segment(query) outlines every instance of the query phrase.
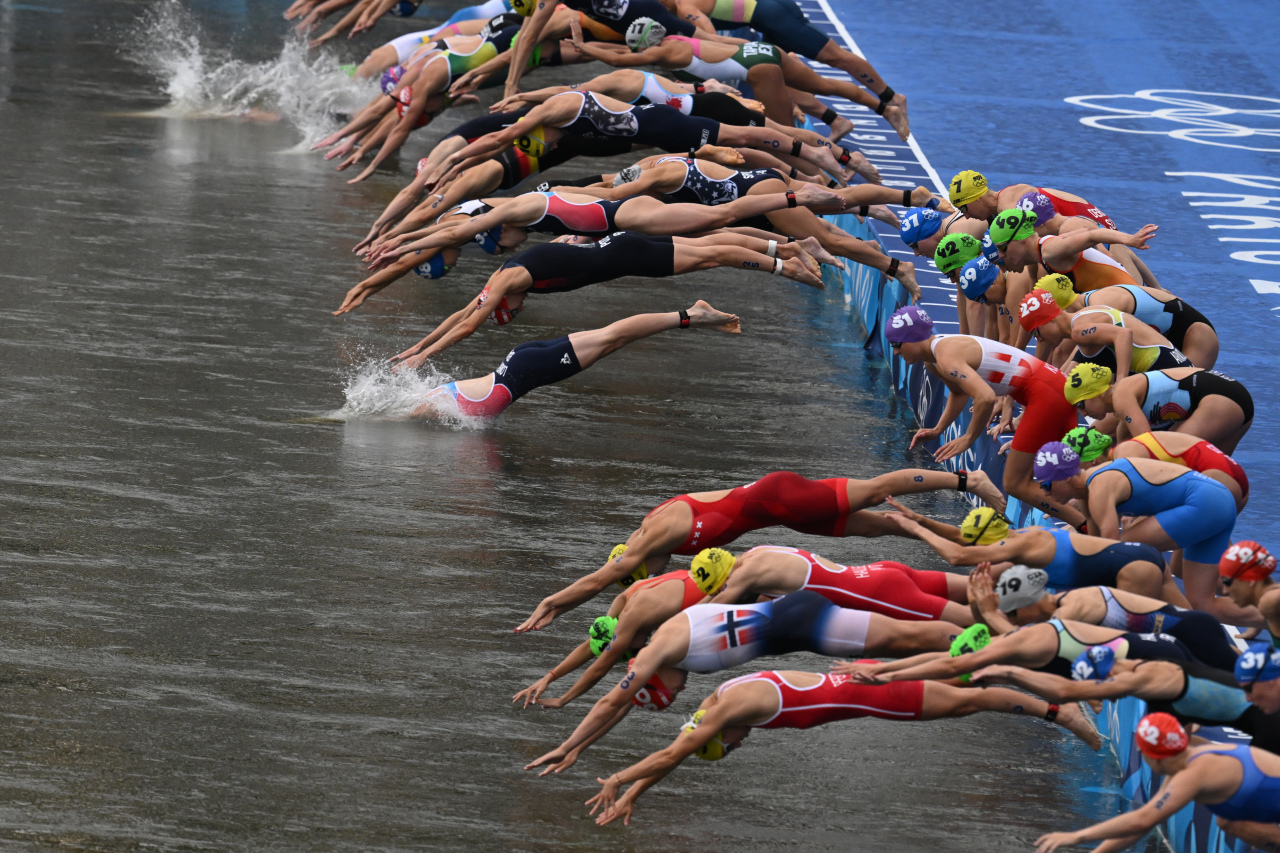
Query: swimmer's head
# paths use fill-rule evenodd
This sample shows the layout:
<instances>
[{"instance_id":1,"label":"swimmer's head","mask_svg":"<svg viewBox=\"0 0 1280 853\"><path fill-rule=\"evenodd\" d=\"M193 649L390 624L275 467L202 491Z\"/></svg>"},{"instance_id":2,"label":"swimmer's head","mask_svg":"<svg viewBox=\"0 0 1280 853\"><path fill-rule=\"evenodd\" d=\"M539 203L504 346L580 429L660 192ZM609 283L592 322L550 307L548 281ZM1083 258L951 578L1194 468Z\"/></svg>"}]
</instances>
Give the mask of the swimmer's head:
<instances>
[{"instance_id":1,"label":"swimmer's head","mask_svg":"<svg viewBox=\"0 0 1280 853\"><path fill-rule=\"evenodd\" d=\"M406 69L401 65L395 65L383 72L380 81L380 87L382 92L387 95L392 95L398 85Z\"/></svg>"},{"instance_id":2,"label":"swimmer's head","mask_svg":"<svg viewBox=\"0 0 1280 853\"><path fill-rule=\"evenodd\" d=\"M1062 273L1052 273L1039 279L1035 285L1035 289L1047 292L1052 296L1059 307L1065 310L1074 302L1077 297L1072 280Z\"/></svg>"},{"instance_id":3,"label":"swimmer's head","mask_svg":"<svg viewBox=\"0 0 1280 853\"><path fill-rule=\"evenodd\" d=\"M474 235L473 239L476 244L485 252L492 255L501 254L502 248L499 243L502 234L503 226L499 225L493 228Z\"/></svg>"},{"instance_id":4,"label":"swimmer's head","mask_svg":"<svg viewBox=\"0 0 1280 853\"><path fill-rule=\"evenodd\" d=\"M548 145L545 136L545 129L540 124L513 140L513 146L535 160L544 157L553 146Z\"/></svg>"},{"instance_id":5,"label":"swimmer's head","mask_svg":"<svg viewBox=\"0 0 1280 853\"><path fill-rule=\"evenodd\" d=\"M885 323L885 336L891 344L913 343L927 340L932 337L934 324L927 312L915 305L911 305L897 309Z\"/></svg>"},{"instance_id":6,"label":"swimmer's head","mask_svg":"<svg viewBox=\"0 0 1280 853\"><path fill-rule=\"evenodd\" d=\"M686 681L686 672L670 667L664 667L654 674L637 692L632 698L632 703L642 709L656 712L664 710L672 704L678 692L684 689ZM668 683L676 684L669 688Z\"/></svg>"},{"instance_id":7,"label":"swimmer's head","mask_svg":"<svg viewBox=\"0 0 1280 853\"><path fill-rule=\"evenodd\" d=\"M1067 433L1063 438L1063 442L1072 448L1080 457L1081 461L1085 463L1092 462L1104 456L1115 440L1091 426L1078 426Z\"/></svg>"},{"instance_id":8,"label":"swimmer's head","mask_svg":"<svg viewBox=\"0 0 1280 853\"><path fill-rule=\"evenodd\" d=\"M513 12L504 12L503 14L493 17L486 23L485 28L489 35L497 33L504 29L522 24L523 15Z\"/></svg>"},{"instance_id":9,"label":"swimmer's head","mask_svg":"<svg viewBox=\"0 0 1280 853\"><path fill-rule=\"evenodd\" d=\"M709 548L701 551L691 562L690 573L699 589L706 595L714 595L724 586L736 562L732 554L725 549L717 548Z\"/></svg>"},{"instance_id":10,"label":"swimmer's head","mask_svg":"<svg viewBox=\"0 0 1280 853\"><path fill-rule=\"evenodd\" d=\"M593 656L598 657L613 640L615 635L618 622L617 618L606 615L596 618L589 629L589 647Z\"/></svg>"},{"instance_id":11,"label":"swimmer's head","mask_svg":"<svg viewBox=\"0 0 1280 853\"><path fill-rule=\"evenodd\" d=\"M1252 540L1244 540L1231 544L1221 557L1219 563L1219 576L1227 581L1232 582L1237 580L1248 581L1257 581L1268 577L1276 570L1277 560L1262 544Z\"/></svg>"},{"instance_id":12,"label":"swimmer's head","mask_svg":"<svg viewBox=\"0 0 1280 853\"><path fill-rule=\"evenodd\" d=\"M1036 213L1016 207L998 213L989 230L992 240L997 248L1006 247L1010 242L1022 240L1034 236L1034 229L1038 219Z\"/></svg>"},{"instance_id":13,"label":"swimmer's head","mask_svg":"<svg viewBox=\"0 0 1280 853\"><path fill-rule=\"evenodd\" d=\"M1086 400L1100 396L1110 388L1114 373L1109 367L1090 363L1083 363L1075 366L1068 375L1064 388L1064 394L1067 401L1074 405Z\"/></svg>"},{"instance_id":14,"label":"swimmer's head","mask_svg":"<svg viewBox=\"0 0 1280 853\"><path fill-rule=\"evenodd\" d=\"M414 267L413 270L416 274L426 279L437 279L441 278L450 272L452 267L446 264L442 252L438 252L425 262Z\"/></svg>"},{"instance_id":15,"label":"swimmer's head","mask_svg":"<svg viewBox=\"0 0 1280 853\"><path fill-rule=\"evenodd\" d=\"M638 52L659 44L666 35L666 29L652 18L646 17L637 17L628 27L625 34L625 40L628 47L632 52Z\"/></svg>"},{"instance_id":16,"label":"swimmer's head","mask_svg":"<svg viewBox=\"0 0 1280 853\"><path fill-rule=\"evenodd\" d=\"M987 625L979 623L968 627L955 638L950 647L949 653L952 658L979 651L989 645L991 638L989 629ZM959 680L964 683L968 683L970 679L969 674L965 673L959 676Z\"/></svg>"},{"instance_id":17,"label":"swimmer's head","mask_svg":"<svg viewBox=\"0 0 1280 853\"><path fill-rule=\"evenodd\" d=\"M989 507L980 507L969 511L960 528L961 537L969 545L987 545L994 544L1006 538L1010 530L1009 518Z\"/></svg>"},{"instance_id":18,"label":"swimmer's head","mask_svg":"<svg viewBox=\"0 0 1280 853\"><path fill-rule=\"evenodd\" d=\"M960 270L959 283L962 291L967 299L975 301L984 296L997 279L999 271L997 267L989 262L987 258L980 256L965 263Z\"/></svg>"},{"instance_id":19,"label":"swimmer's head","mask_svg":"<svg viewBox=\"0 0 1280 853\"><path fill-rule=\"evenodd\" d=\"M1072 666L1072 679L1080 681L1090 680L1101 681L1106 680L1112 672L1116 659L1114 650L1110 647L1105 645L1095 645L1087 648L1078 655Z\"/></svg>"},{"instance_id":20,"label":"swimmer's head","mask_svg":"<svg viewBox=\"0 0 1280 853\"><path fill-rule=\"evenodd\" d=\"M1036 214L1036 223L1042 226L1057 215L1050 198L1046 195L1038 191L1025 193L1019 199L1015 207Z\"/></svg>"},{"instance_id":21,"label":"swimmer's head","mask_svg":"<svg viewBox=\"0 0 1280 853\"><path fill-rule=\"evenodd\" d=\"M903 242L914 249L915 244L934 235L942 227L943 215L936 210L918 207L904 211L900 220L900 236Z\"/></svg>"},{"instance_id":22,"label":"swimmer's head","mask_svg":"<svg viewBox=\"0 0 1280 853\"><path fill-rule=\"evenodd\" d=\"M1280 710L1280 650L1273 649L1268 642L1252 643L1238 658L1235 667L1235 677L1251 703L1267 714L1273 714Z\"/></svg>"},{"instance_id":23,"label":"swimmer's head","mask_svg":"<svg viewBox=\"0 0 1280 853\"><path fill-rule=\"evenodd\" d=\"M1048 583L1048 575L1044 570L1030 568L1020 563L1002 572L993 584L999 598L998 608L1003 612L1009 613L1038 602L1043 595Z\"/></svg>"},{"instance_id":24,"label":"swimmer's head","mask_svg":"<svg viewBox=\"0 0 1280 853\"><path fill-rule=\"evenodd\" d=\"M617 581L619 586L626 588L638 581L643 580L649 577L646 564L642 563L628 575ZM608 562L616 562L621 559L628 549L627 544L618 544L611 551L609 555Z\"/></svg>"},{"instance_id":25,"label":"swimmer's head","mask_svg":"<svg viewBox=\"0 0 1280 853\"><path fill-rule=\"evenodd\" d=\"M1033 290L1020 301L1019 321L1023 328L1032 332L1049 323L1062 314L1062 310L1051 294L1042 290Z\"/></svg>"},{"instance_id":26,"label":"swimmer's head","mask_svg":"<svg viewBox=\"0 0 1280 853\"><path fill-rule=\"evenodd\" d=\"M742 738L727 743L724 737L724 731L717 733L708 743L698 749L695 754L700 760L715 761L722 759L739 746ZM681 733L690 733L699 727L706 712L701 708L693 715L692 719L684 724L681 728Z\"/></svg>"},{"instance_id":27,"label":"swimmer's head","mask_svg":"<svg viewBox=\"0 0 1280 853\"><path fill-rule=\"evenodd\" d=\"M996 266L1003 266L1003 260L991 237L989 229L984 231L981 243L981 248L982 256L986 258L990 263Z\"/></svg>"},{"instance_id":28,"label":"swimmer's head","mask_svg":"<svg viewBox=\"0 0 1280 853\"><path fill-rule=\"evenodd\" d=\"M982 254L981 242L976 238L967 234L949 234L940 241L934 253L934 260L940 272L947 274L957 271L962 268L964 264Z\"/></svg>"},{"instance_id":29,"label":"swimmer's head","mask_svg":"<svg viewBox=\"0 0 1280 853\"><path fill-rule=\"evenodd\" d=\"M510 0L510 4L512 11L523 17L531 17L536 8L536 0Z\"/></svg>"},{"instance_id":30,"label":"swimmer's head","mask_svg":"<svg viewBox=\"0 0 1280 853\"><path fill-rule=\"evenodd\" d=\"M643 172L639 164L634 164L621 170L616 174L612 184L615 188L637 180Z\"/></svg>"},{"instance_id":31,"label":"swimmer's head","mask_svg":"<svg viewBox=\"0 0 1280 853\"><path fill-rule=\"evenodd\" d=\"M968 204L984 196L988 190L987 180L981 173L971 170L964 170L953 177L949 186L949 200L957 207Z\"/></svg>"},{"instance_id":32,"label":"swimmer's head","mask_svg":"<svg viewBox=\"0 0 1280 853\"><path fill-rule=\"evenodd\" d=\"M1146 758L1157 761L1175 756L1186 750L1189 744L1189 738L1186 731L1176 718L1165 712L1156 712L1144 716L1137 725L1135 743Z\"/></svg>"},{"instance_id":33,"label":"swimmer's head","mask_svg":"<svg viewBox=\"0 0 1280 853\"><path fill-rule=\"evenodd\" d=\"M1080 457L1071 447L1060 441L1053 441L1043 445L1037 452L1033 469L1033 477L1040 485L1042 490L1048 492L1053 483L1069 479L1080 472Z\"/></svg>"}]
</instances>

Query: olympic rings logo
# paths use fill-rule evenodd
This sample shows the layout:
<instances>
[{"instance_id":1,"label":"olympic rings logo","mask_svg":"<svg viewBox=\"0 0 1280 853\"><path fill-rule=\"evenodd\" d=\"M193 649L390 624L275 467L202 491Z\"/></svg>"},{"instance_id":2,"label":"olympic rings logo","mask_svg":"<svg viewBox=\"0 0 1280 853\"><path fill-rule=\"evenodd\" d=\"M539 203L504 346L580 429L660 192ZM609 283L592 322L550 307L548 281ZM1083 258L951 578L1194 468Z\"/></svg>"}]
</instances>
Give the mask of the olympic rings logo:
<instances>
[{"instance_id":1,"label":"olympic rings logo","mask_svg":"<svg viewBox=\"0 0 1280 853\"><path fill-rule=\"evenodd\" d=\"M1065 102L1088 109L1104 111L1108 114L1080 118L1081 123L1094 128L1125 133L1165 135L1176 139L1208 145L1254 151L1280 153L1280 147L1259 147L1229 141L1259 138L1280 138L1280 100L1265 97L1185 90L1152 89L1139 91L1131 95L1084 95L1065 98ZM1177 126L1171 129L1163 127L1166 122Z\"/></svg>"}]
</instances>

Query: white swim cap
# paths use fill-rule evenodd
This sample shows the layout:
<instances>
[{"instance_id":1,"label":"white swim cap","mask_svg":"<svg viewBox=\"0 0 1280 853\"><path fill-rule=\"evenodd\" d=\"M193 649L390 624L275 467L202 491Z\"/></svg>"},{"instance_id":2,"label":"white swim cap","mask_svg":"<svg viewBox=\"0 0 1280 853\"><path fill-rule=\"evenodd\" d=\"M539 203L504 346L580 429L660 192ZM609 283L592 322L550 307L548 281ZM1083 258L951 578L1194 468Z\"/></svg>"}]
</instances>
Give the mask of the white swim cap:
<instances>
[{"instance_id":1,"label":"white swim cap","mask_svg":"<svg viewBox=\"0 0 1280 853\"><path fill-rule=\"evenodd\" d=\"M1000 574L995 583L995 588L999 598L999 610L1007 613L1035 603L1041 598L1048 583L1048 574L1040 569L1032 569L1019 563Z\"/></svg>"},{"instance_id":2,"label":"white swim cap","mask_svg":"<svg viewBox=\"0 0 1280 853\"><path fill-rule=\"evenodd\" d=\"M637 17L629 26L625 35L626 44L631 51L637 52L659 44L667 34L664 27L653 19L648 17Z\"/></svg>"},{"instance_id":3,"label":"white swim cap","mask_svg":"<svg viewBox=\"0 0 1280 853\"><path fill-rule=\"evenodd\" d=\"M616 174L612 184L615 188L634 181L640 177L642 170L639 164L634 164L621 170Z\"/></svg>"}]
</instances>

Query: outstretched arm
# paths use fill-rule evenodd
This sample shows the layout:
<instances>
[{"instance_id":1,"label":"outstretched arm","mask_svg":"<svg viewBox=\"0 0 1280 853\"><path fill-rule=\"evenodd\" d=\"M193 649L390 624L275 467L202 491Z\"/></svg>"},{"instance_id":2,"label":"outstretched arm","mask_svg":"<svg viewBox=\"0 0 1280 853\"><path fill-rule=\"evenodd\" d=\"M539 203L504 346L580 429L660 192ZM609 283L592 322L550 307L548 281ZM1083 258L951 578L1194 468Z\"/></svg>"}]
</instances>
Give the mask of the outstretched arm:
<instances>
[{"instance_id":1,"label":"outstretched arm","mask_svg":"<svg viewBox=\"0 0 1280 853\"><path fill-rule=\"evenodd\" d=\"M538 703L541 696L553 682L575 671L585 663L591 660L592 656L589 641L584 641L546 674L532 685L517 693L513 698L513 703L523 701L523 708L528 708L530 704Z\"/></svg>"},{"instance_id":2,"label":"outstretched arm","mask_svg":"<svg viewBox=\"0 0 1280 853\"><path fill-rule=\"evenodd\" d=\"M1145 251L1149 240L1155 236L1159 226L1150 224L1145 226L1135 234L1128 234L1114 230L1103 228L1075 231L1046 242L1044 252L1046 260L1052 261L1070 257L1089 248L1102 244L1116 243Z\"/></svg>"},{"instance_id":3,"label":"outstretched arm","mask_svg":"<svg viewBox=\"0 0 1280 853\"><path fill-rule=\"evenodd\" d=\"M534 46L540 43L543 31L553 15L557 4L552 0L539 0L533 14L525 20L511 50L512 56L504 96L509 97L518 91L519 83L528 65Z\"/></svg>"},{"instance_id":4,"label":"outstretched arm","mask_svg":"<svg viewBox=\"0 0 1280 853\"><path fill-rule=\"evenodd\" d=\"M1160 789L1145 806L1138 809L1075 832L1050 833L1037 840L1037 853L1049 853L1067 847L1076 846L1083 842L1110 839L1130 839L1139 837L1192 801L1201 788L1190 773L1185 771L1166 778ZM1113 845L1110 850L1123 850L1123 847Z\"/></svg>"}]
</instances>

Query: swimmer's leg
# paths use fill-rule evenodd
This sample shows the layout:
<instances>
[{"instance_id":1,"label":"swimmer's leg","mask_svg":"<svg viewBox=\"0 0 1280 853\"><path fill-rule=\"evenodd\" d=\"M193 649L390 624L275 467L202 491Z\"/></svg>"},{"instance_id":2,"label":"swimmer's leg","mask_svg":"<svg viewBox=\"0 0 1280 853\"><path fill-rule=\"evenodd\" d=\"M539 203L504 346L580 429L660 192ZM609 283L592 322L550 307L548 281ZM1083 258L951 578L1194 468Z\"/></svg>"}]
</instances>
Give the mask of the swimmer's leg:
<instances>
[{"instance_id":1,"label":"swimmer's leg","mask_svg":"<svg viewBox=\"0 0 1280 853\"><path fill-rule=\"evenodd\" d=\"M634 315L603 328L569 334L569 340L581 368L585 369L601 359L630 343L668 330L681 328L684 322L679 312ZM687 312L690 327L709 327L732 333L740 333L739 317L718 311L704 301L698 300Z\"/></svg>"},{"instance_id":2,"label":"swimmer's leg","mask_svg":"<svg viewBox=\"0 0 1280 853\"><path fill-rule=\"evenodd\" d=\"M849 119L834 113L830 108L811 93L793 89L790 92L793 103L805 114L828 124L830 129L829 140L834 143L853 130L855 125Z\"/></svg>"},{"instance_id":3,"label":"swimmer's leg","mask_svg":"<svg viewBox=\"0 0 1280 853\"><path fill-rule=\"evenodd\" d=\"M964 716L986 711L1046 718L1050 711L1049 703L1035 697L1006 688L990 687L981 689L961 688L933 681L926 681L921 719L927 720ZM1101 739L1094 727L1075 704L1064 704L1058 708L1054 722L1069 730L1096 751L1101 745Z\"/></svg>"},{"instance_id":4,"label":"swimmer's leg","mask_svg":"<svg viewBox=\"0 0 1280 853\"><path fill-rule=\"evenodd\" d=\"M869 625L866 631L865 649L857 653L871 657L887 656L902 657L928 651L947 651L959 630L955 624L945 621L933 621L929 622L900 620L869 612Z\"/></svg>"},{"instance_id":5,"label":"swimmer's leg","mask_svg":"<svg viewBox=\"0 0 1280 853\"><path fill-rule=\"evenodd\" d=\"M960 480L958 473L925 469L905 469L878 476L870 480L847 479L848 498L850 509L861 509L878 505L888 497L923 492L945 490L959 490ZM964 491L975 495L994 508L1003 511L1005 503L1004 497L983 470L967 471Z\"/></svg>"},{"instance_id":6,"label":"swimmer's leg","mask_svg":"<svg viewBox=\"0 0 1280 853\"><path fill-rule=\"evenodd\" d=\"M690 245L683 241L675 244L673 270L676 275L694 271L725 267L732 267L770 273L777 268L776 260L763 253L738 245L713 244L707 245ZM800 257L783 259L779 274L789 279L820 289L825 287L819 274L811 270Z\"/></svg>"},{"instance_id":7,"label":"swimmer's leg","mask_svg":"<svg viewBox=\"0 0 1280 853\"><path fill-rule=\"evenodd\" d=\"M1142 560L1126 564L1117 574L1117 588L1149 597L1164 600L1177 606L1186 607L1185 600L1177 586L1169 566L1162 568L1153 562ZM1180 601L1165 597L1171 595L1176 596Z\"/></svg>"},{"instance_id":8,"label":"swimmer's leg","mask_svg":"<svg viewBox=\"0 0 1280 853\"><path fill-rule=\"evenodd\" d=\"M1220 349L1220 340L1215 330L1206 323L1197 322L1192 324L1185 332L1182 350L1195 366L1211 369L1216 363Z\"/></svg>"},{"instance_id":9,"label":"swimmer's leg","mask_svg":"<svg viewBox=\"0 0 1280 853\"><path fill-rule=\"evenodd\" d=\"M356 68L356 78L365 79L380 75L388 69L397 64L398 60L398 52L392 44L386 44L371 51L364 61Z\"/></svg>"}]
</instances>

